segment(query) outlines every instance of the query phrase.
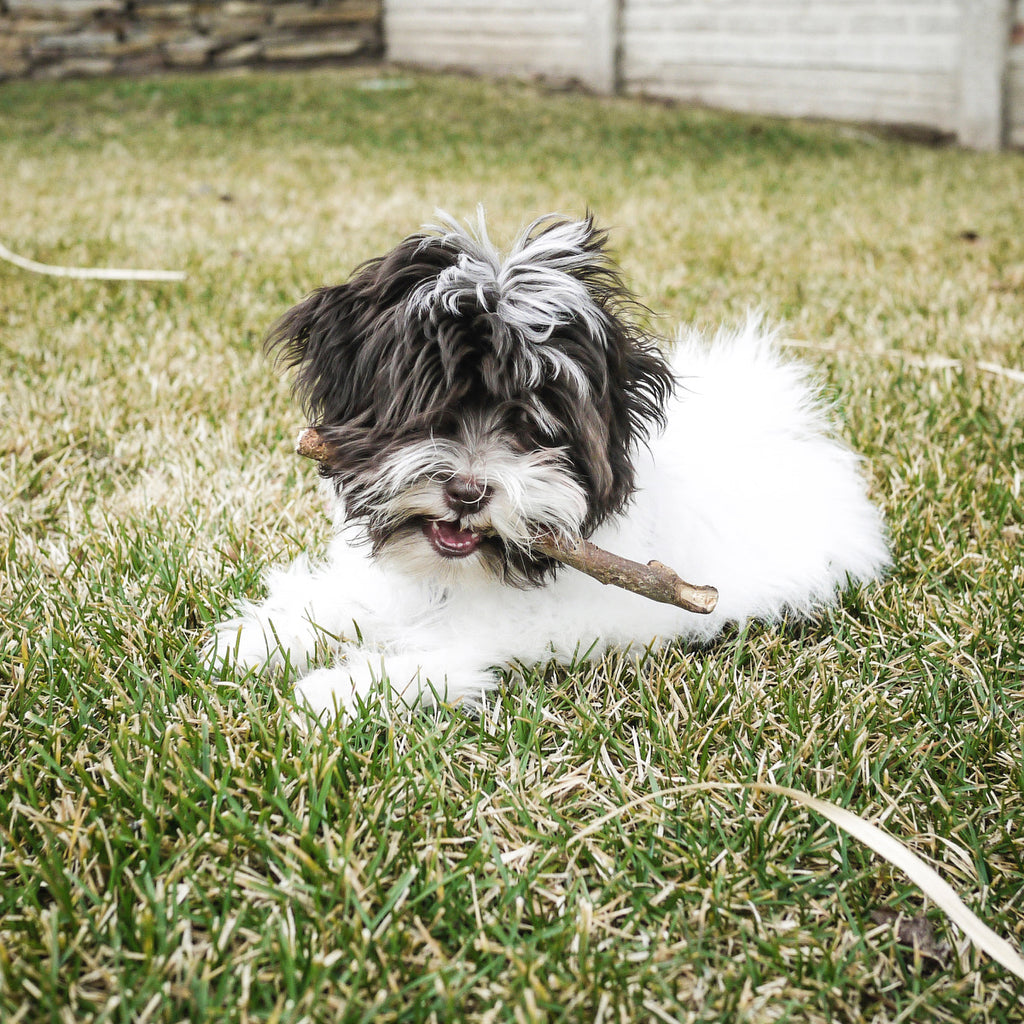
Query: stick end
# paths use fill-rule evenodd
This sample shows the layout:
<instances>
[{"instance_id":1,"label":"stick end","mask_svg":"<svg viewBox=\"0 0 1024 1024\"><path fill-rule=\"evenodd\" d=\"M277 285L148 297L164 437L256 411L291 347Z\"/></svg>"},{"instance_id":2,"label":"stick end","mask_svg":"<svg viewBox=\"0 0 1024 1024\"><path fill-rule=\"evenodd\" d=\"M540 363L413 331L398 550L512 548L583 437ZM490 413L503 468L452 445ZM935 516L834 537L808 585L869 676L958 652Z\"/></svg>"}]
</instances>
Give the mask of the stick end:
<instances>
[{"instance_id":1,"label":"stick end","mask_svg":"<svg viewBox=\"0 0 1024 1024\"><path fill-rule=\"evenodd\" d=\"M681 601L685 601L694 611L700 614L709 614L715 610L719 597L719 591L714 586L690 586L685 584L677 588L677 595Z\"/></svg>"},{"instance_id":2,"label":"stick end","mask_svg":"<svg viewBox=\"0 0 1024 1024\"><path fill-rule=\"evenodd\" d=\"M673 603L685 610L700 614L710 614L716 608L719 597L719 592L715 587L706 585L693 585L680 578L673 570L656 560L648 561L648 566L669 578L671 582L675 599Z\"/></svg>"},{"instance_id":3,"label":"stick end","mask_svg":"<svg viewBox=\"0 0 1024 1024\"><path fill-rule=\"evenodd\" d=\"M319 462L325 460L327 456L327 449L325 441L315 427L306 427L298 435L295 446L295 452L299 455Z\"/></svg>"}]
</instances>

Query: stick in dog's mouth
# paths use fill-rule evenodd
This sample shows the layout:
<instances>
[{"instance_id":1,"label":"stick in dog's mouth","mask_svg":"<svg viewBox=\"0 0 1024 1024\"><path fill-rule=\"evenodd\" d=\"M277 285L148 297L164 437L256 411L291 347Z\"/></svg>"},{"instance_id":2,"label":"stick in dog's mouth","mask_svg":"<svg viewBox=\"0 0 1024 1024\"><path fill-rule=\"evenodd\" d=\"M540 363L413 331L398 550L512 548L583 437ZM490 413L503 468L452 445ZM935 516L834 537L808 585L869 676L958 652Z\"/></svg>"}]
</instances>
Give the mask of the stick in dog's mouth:
<instances>
[{"instance_id":1,"label":"stick in dog's mouth","mask_svg":"<svg viewBox=\"0 0 1024 1024\"><path fill-rule=\"evenodd\" d=\"M717 606L718 593L714 587L693 585L682 579L669 567L656 560L644 564L631 561L607 551L584 539L569 540L545 532L535 539L533 547L538 553L585 573L605 584L615 585L655 601L674 605L692 613L709 614ZM321 462L328 456L326 443L315 427L307 427L300 433L296 443L296 454Z\"/></svg>"}]
</instances>

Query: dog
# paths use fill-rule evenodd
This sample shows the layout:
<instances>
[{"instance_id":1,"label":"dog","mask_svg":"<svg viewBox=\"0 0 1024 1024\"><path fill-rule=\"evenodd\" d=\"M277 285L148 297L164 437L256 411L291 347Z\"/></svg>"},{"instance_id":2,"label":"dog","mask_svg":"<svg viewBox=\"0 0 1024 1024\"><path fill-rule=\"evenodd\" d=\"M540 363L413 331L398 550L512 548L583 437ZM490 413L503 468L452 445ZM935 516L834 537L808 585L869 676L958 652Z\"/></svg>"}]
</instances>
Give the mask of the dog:
<instances>
[{"instance_id":1,"label":"dog","mask_svg":"<svg viewBox=\"0 0 1024 1024\"><path fill-rule=\"evenodd\" d=\"M838 600L843 587L879 578L890 561L883 517L869 499L858 456L834 436L828 406L807 368L782 356L777 336L756 315L708 340L693 329L665 344L642 327L647 313L628 289L591 214L579 219L550 215L530 223L504 255L490 241L482 215L465 228L447 216L355 270L347 283L316 290L283 316L269 334L268 349L295 372L294 389L325 444L320 470L332 509L334 535L324 562L302 559L268 575L266 598L216 626L206 656L219 667L295 673L297 705L314 720L354 714L371 702L476 704L515 667L598 659L613 647L639 656L670 641L703 645L730 623L807 618ZM695 582L713 584L721 595L713 613L701 615L602 584L534 550L542 532L571 542L582 537L638 562L656 558Z\"/></svg>"}]
</instances>

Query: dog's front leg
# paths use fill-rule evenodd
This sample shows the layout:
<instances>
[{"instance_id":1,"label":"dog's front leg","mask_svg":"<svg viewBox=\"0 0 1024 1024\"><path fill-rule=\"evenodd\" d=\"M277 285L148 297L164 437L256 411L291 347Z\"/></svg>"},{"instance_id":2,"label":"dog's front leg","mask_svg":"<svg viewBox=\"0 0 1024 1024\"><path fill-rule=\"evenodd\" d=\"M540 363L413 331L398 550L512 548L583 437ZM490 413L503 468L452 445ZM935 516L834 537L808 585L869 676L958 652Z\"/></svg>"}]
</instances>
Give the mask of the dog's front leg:
<instances>
[{"instance_id":1,"label":"dog's front leg","mask_svg":"<svg viewBox=\"0 0 1024 1024\"><path fill-rule=\"evenodd\" d=\"M353 716L364 708L378 705L402 710L414 706L430 706L442 703L452 705L477 705L497 681L496 671L476 657L451 651L391 652L353 645L340 648L335 666L317 670L297 680L294 695L301 717L327 721L336 716Z\"/></svg>"},{"instance_id":2,"label":"dog's front leg","mask_svg":"<svg viewBox=\"0 0 1024 1024\"><path fill-rule=\"evenodd\" d=\"M341 599L338 582L322 570L312 570L300 562L285 570L276 570L267 575L268 595L262 603L244 602L238 610L238 615L217 624L204 652L205 659L217 668L273 670L287 669L293 673L304 673L318 655L354 634L353 613L358 610Z\"/></svg>"},{"instance_id":3,"label":"dog's front leg","mask_svg":"<svg viewBox=\"0 0 1024 1024\"><path fill-rule=\"evenodd\" d=\"M408 598L378 570L362 549L349 547L339 538L324 565L312 566L302 557L288 568L272 570L266 577L267 596L261 603L243 602L236 616L216 624L203 656L215 668L285 670L302 676L318 660L347 643L376 643L381 623L395 619L394 605Z\"/></svg>"}]
</instances>

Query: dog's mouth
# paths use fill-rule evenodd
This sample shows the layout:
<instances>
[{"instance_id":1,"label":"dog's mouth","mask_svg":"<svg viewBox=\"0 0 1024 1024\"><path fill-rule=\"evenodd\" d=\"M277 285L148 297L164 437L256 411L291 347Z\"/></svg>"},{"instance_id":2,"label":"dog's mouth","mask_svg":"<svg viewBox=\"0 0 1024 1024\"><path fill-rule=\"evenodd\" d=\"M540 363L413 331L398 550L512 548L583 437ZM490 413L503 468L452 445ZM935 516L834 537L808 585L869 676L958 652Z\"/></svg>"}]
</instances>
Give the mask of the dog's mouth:
<instances>
[{"instance_id":1,"label":"dog's mouth","mask_svg":"<svg viewBox=\"0 0 1024 1024\"><path fill-rule=\"evenodd\" d=\"M429 520L423 524L423 533L437 553L446 558L464 558L475 552L484 539L484 534L470 529L462 529L457 522L438 520Z\"/></svg>"}]
</instances>

